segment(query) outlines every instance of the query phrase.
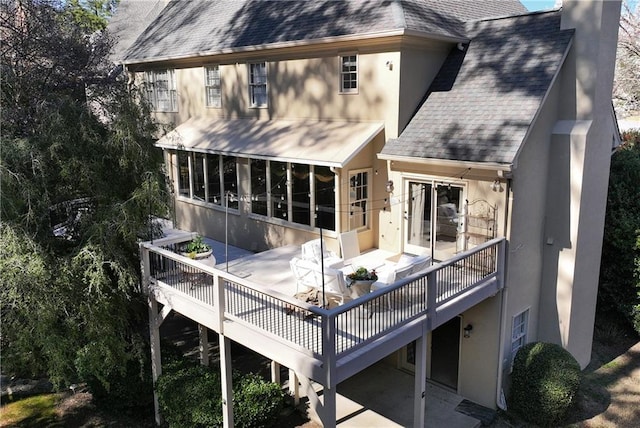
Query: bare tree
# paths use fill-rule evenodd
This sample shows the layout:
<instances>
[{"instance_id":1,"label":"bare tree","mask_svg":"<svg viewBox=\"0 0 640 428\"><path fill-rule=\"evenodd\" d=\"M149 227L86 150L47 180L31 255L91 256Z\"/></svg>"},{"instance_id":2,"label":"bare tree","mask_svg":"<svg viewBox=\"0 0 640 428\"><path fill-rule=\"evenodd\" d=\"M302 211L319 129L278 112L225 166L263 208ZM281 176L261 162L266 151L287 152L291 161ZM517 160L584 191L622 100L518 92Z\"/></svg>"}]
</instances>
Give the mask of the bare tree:
<instances>
[{"instance_id":1,"label":"bare tree","mask_svg":"<svg viewBox=\"0 0 640 428\"><path fill-rule=\"evenodd\" d=\"M613 93L614 103L619 116L624 117L631 115L640 114L640 4L636 1L624 0L621 15L616 68Z\"/></svg>"}]
</instances>

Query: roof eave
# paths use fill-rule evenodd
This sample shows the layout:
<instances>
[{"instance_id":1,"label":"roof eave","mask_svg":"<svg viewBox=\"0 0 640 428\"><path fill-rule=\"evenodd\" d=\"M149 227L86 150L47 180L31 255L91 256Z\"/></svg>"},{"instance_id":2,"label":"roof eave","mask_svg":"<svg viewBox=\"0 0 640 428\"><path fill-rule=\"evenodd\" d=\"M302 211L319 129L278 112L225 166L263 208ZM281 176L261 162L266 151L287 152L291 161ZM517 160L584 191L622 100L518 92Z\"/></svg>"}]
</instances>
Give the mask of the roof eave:
<instances>
[{"instance_id":1,"label":"roof eave","mask_svg":"<svg viewBox=\"0 0 640 428\"><path fill-rule=\"evenodd\" d=\"M325 44L345 42L364 41L375 39L402 36L409 36L454 43L462 42L466 43L470 40L467 38L437 34L405 29L397 29L388 31L364 33L344 36L337 36L314 39L271 43L233 48L199 52L182 55L144 58L125 59L121 62L125 65L152 63L167 61L176 61L194 58L220 55L239 54L265 51L278 49L308 47Z\"/></svg>"},{"instance_id":2,"label":"roof eave","mask_svg":"<svg viewBox=\"0 0 640 428\"><path fill-rule=\"evenodd\" d=\"M413 157L409 156L393 155L382 153L378 153L377 156L380 160L414 163L433 166L452 167L461 167L495 171L511 172L513 168L512 163L484 162L454 160L431 158Z\"/></svg>"}]
</instances>

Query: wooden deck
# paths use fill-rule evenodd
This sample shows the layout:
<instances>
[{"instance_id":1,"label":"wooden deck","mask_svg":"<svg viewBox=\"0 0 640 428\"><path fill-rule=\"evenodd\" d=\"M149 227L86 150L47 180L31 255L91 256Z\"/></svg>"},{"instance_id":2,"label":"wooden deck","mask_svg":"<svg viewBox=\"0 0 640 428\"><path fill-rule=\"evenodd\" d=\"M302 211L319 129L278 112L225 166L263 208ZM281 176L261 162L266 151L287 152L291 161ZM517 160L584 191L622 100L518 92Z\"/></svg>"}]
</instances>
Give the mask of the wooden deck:
<instances>
[{"instance_id":1,"label":"wooden deck","mask_svg":"<svg viewBox=\"0 0 640 428\"><path fill-rule=\"evenodd\" d=\"M313 381L325 386L325 393L335 394L335 385L352 376L391 353L416 340L423 340L426 333L497 293L503 286L505 239L495 239L389 286L330 309L311 305L293 298L296 286L287 262L299 252L299 247L284 247L245 257L230 263L214 267L182 256L173 251L177 242L175 238L142 244L143 280L149 292L152 336L168 313L173 310L220 334L221 338L239 343L292 370L305 386ZM331 410L331 401L325 406L319 400L312 403L319 414L328 411L327 421L334 417L335 409ZM383 254L370 254L379 260Z\"/></svg>"}]
</instances>

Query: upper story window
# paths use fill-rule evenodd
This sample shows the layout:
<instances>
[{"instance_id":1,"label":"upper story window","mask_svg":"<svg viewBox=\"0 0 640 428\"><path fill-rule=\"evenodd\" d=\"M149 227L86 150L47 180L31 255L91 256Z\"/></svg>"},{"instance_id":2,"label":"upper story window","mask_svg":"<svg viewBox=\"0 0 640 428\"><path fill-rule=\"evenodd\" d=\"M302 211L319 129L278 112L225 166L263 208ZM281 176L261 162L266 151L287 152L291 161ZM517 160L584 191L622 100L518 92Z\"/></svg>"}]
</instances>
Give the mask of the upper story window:
<instances>
[{"instance_id":1,"label":"upper story window","mask_svg":"<svg viewBox=\"0 0 640 428\"><path fill-rule=\"evenodd\" d=\"M349 202L350 210L349 216L350 220L350 230L352 230L368 226L368 217L367 213L369 198L369 175L368 171L355 171L350 173L349 179L350 181Z\"/></svg>"},{"instance_id":2,"label":"upper story window","mask_svg":"<svg viewBox=\"0 0 640 428\"><path fill-rule=\"evenodd\" d=\"M249 91L250 107L267 107L267 75L266 64L264 61L259 63L249 63Z\"/></svg>"},{"instance_id":3,"label":"upper story window","mask_svg":"<svg viewBox=\"0 0 640 428\"><path fill-rule=\"evenodd\" d=\"M523 347L526 343L528 327L528 314L529 310L528 309L513 317L512 331L511 348L511 361L513 361L518 350Z\"/></svg>"},{"instance_id":4,"label":"upper story window","mask_svg":"<svg viewBox=\"0 0 640 428\"><path fill-rule=\"evenodd\" d=\"M153 107L154 111L171 112L178 112L175 72L173 69L167 69L165 70L157 70L145 72L145 89L147 98Z\"/></svg>"},{"instance_id":5,"label":"upper story window","mask_svg":"<svg viewBox=\"0 0 640 428\"><path fill-rule=\"evenodd\" d=\"M340 91L343 93L356 93L358 90L358 60L357 55L352 55L340 56L340 77L341 81L340 86Z\"/></svg>"},{"instance_id":6,"label":"upper story window","mask_svg":"<svg viewBox=\"0 0 640 428\"><path fill-rule=\"evenodd\" d=\"M221 82L219 66L214 64L213 66L206 66L204 69L206 106L220 108L221 106Z\"/></svg>"}]
</instances>

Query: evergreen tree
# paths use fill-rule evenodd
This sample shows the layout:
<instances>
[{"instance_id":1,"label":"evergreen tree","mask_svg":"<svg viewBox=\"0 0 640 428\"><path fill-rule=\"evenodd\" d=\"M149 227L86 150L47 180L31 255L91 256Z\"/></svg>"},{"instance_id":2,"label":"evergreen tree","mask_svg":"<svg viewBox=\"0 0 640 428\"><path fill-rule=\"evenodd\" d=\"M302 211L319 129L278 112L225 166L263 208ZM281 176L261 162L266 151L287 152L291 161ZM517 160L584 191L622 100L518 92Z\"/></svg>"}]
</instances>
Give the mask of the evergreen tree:
<instances>
[{"instance_id":1,"label":"evergreen tree","mask_svg":"<svg viewBox=\"0 0 640 428\"><path fill-rule=\"evenodd\" d=\"M108 391L116 379L123 379L127 369L140 373L147 352L146 307L139 281L138 241L150 237L152 215L167 215L168 200L160 150L152 146L159 131L146 106L107 60L110 42L95 23L73 9L81 3L38 0L0 2L1 70L2 145L0 149L0 288L2 371L7 374L47 375L60 387L75 381L90 381ZM88 0L87 5L108 3Z\"/></svg>"}]
</instances>

